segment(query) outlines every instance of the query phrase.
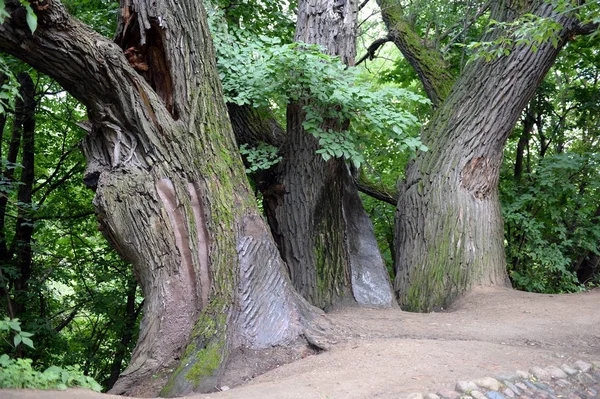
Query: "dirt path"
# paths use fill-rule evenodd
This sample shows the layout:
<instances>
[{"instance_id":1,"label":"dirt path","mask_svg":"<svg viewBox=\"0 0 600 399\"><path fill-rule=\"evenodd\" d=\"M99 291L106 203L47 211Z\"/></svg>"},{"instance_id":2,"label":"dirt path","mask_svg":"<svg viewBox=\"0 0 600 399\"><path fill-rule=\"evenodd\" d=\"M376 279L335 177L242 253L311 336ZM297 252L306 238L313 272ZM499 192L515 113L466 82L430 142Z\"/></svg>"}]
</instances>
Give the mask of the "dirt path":
<instances>
[{"instance_id":1,"label":"dirt path","mask_svg":"<svg viewBox=\"0 0 600 399\"><path fill-rule=\"evenodd\" d=\"M538 365L543 366L558 365L578 359L589 361L600 360L600 290L571 295L548 295L532 294L504 289L476 290L459 300L449 309L443 313L416 314L393 310L348 309L327 315L340 327L346 338L327 352L280 367L254 379L245 385L220 393L192 396L197 399L283 399L402 398L413 392L434 392L442 388L453 388L455 381L496 375ZM0 391L2 399L59 398L107 399L112 396L73 390L68 392Z\"/></svg>"}]
</instances>

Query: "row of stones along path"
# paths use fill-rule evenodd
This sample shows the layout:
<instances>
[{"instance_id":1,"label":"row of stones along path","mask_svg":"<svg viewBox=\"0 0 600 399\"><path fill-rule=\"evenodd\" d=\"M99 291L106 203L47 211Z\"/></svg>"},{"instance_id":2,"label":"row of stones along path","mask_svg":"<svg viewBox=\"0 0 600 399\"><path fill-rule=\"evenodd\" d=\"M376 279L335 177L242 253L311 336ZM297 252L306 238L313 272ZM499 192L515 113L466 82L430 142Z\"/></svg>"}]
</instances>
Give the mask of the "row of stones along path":
<instances>
[{"instance_id":1,"label":"row of stones along path","mask_svg":"<svg viewBox=\"0 0 600 399\"><path fill-rule=\"evenodd\" d=\"M435 393L422 394L416 393L411 394L405 399L555 399L591 399L600 398L600 362L588 363L580 360L570 364L564 364L559 367L553 366L544 368L540 367L533 367L527 372L518 370L514 373L482 378L472 381L458 381L454 390L443 389Z\"/></svg>"}]
</instances>

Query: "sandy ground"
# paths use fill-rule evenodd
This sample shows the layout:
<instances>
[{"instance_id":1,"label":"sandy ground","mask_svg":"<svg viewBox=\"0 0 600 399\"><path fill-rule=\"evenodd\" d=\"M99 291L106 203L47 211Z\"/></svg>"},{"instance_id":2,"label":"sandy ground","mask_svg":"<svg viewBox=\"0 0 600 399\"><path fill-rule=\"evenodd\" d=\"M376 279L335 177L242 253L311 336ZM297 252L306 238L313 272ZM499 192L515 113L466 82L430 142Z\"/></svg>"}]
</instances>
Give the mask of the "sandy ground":
<instances>
[{"instance_id":1,"label":"sandy ground","mask_svg":"<svg viewBox=\"0 0 600 399\"><path fill-rule=\"evenodd\" d=\"M416 314L394 310L350 309L334 312L328 315L340 328L344 337L328 351L275 369L254 379L246 384L226 391L208 395L196 395L189 398L202 399L281 399L404 398L411 392L435 392L442 388L452 388L457 380L471 379L528 369L533 366L559 365L577 360L600 361L600 290L570 295L546 295L525 293L506 289L482 289L470 293L460 299L448 310L440 313ZM58 398L109 399L117 396L97 394L81 390L55 392L0 390L0 399Z\"/></svg>"}]
</instances>

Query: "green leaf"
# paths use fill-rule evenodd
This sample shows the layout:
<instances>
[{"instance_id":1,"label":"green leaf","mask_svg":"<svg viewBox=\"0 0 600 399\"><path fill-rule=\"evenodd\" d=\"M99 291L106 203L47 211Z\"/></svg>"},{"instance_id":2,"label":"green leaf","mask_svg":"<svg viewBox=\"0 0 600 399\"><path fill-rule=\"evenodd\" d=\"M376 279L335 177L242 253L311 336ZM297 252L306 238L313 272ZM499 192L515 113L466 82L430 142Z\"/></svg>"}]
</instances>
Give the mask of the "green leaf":
<instances>
[{"instance_id":1,"label":"green leaf","mask_svg":"<svg viewBox=\"0 0 600 399\"><path fill-rule=\"evenodd\" d=\"M15 347L19 345L22 341L22 339L21 335L17 334L18 335L15 335L13 339L14 345Z\"/></svg>"},{"instance_id":2,"label":"green leaf","mask_svg":"<svg viewBox=\"0 0 600 399\"><path fill-rule=\"evenodd\" d=\"M26 20L28 26L32 33L34 33L37 28L37 15L36 15L28 2L23 2L24 5L27 11Z\"/></svg>"},{"instance_id":3,"label":"green leaf","mask_svg":"<svg viewBox=\"0 0 600 399\"><path fill-rule=\"evenodd\" d=\"M33 349L34 349L34 345L32 340L29 338L23 336L22 339L22 343L27 346Z\"/></svg>"}]
</instances>

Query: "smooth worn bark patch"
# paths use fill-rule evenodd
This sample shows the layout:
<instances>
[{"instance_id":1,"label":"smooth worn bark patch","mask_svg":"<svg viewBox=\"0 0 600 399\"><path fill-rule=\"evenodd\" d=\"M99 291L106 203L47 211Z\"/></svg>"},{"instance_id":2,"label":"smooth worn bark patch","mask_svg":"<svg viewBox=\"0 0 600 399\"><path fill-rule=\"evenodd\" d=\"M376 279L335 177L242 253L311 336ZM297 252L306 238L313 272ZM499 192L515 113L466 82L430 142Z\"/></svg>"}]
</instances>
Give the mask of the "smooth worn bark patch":
<instances>
[{"instance_id":1,"label":"smooth worn bark patch","mask_svg":"<svg viewBox=\"0 0 600 399\"><path fill-rule=\"evenodd\" d=\"M498 170L498 165L491 165L490 159L483 157L474 157L463 167L460 178L462 187L468 191L476 198L482 200L487 198L492 191L496 189L497 185L496 171Z\"/></svg>"}]
</instances>

